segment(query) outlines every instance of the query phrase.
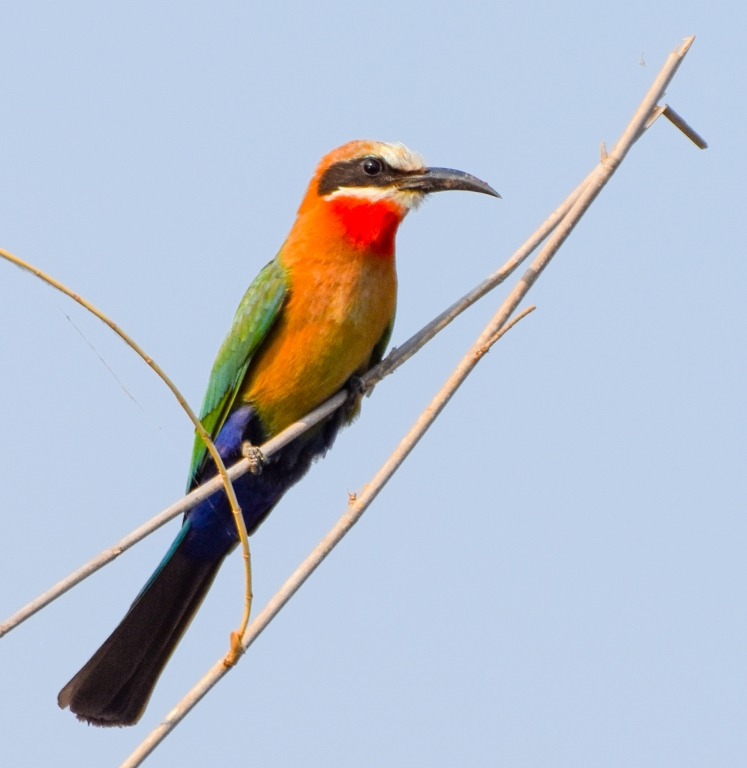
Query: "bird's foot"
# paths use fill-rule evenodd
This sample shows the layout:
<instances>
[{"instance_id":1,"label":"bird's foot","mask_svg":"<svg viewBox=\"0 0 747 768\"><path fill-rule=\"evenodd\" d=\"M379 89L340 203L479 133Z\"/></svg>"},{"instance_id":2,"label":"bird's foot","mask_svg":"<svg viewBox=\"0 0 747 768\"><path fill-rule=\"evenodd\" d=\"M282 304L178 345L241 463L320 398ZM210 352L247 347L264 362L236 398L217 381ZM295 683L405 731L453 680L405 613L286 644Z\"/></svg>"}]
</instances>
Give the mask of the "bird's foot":
<instances>
[{"instance_id":1,"label":"bird's foot","mask_svg":"<svg viewBox=\"0 0 747 768\"><path fill-rule=\"evenodd\" d=\"M351 375L347 381L345 386L351 394L360 397L367 393L368 388L361 377L357 375Z\"/></svg>"},{"instance_id":2,"label":"bird's foot","mask_svg":"<svg viewBox=\"0 0 747 768\"><path fill-rule=\"evenodd\" d=\"M251 473L255 475L261 474L263 467L267 460L260 448L253 445L248 441L243 441L241 448L241 453L249 462L249 468Z\"/></svg>"}]
</instances>

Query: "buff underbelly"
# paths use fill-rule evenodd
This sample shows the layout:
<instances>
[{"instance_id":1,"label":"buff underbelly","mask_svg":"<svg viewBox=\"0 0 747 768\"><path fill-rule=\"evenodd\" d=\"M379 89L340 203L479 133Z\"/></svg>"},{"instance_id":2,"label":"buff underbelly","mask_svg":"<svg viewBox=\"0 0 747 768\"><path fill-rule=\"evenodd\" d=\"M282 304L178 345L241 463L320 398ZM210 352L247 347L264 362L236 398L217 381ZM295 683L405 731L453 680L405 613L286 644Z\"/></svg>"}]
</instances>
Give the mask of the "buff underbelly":
<instances>
[{"instance_id":1,"label":"buff underbelly","mask_svg":"<svg viewBox=\"0 0 747 768\"><path fill-rule=\"evenodd\" d=\"M303 291L298 277L294 275L294 290L263 347L253 361L242 388L241 399L252 404L256 409L268 435L274 435L297 420L338 391L353 374L363 372L368 365L372 351L393 319L396 299L396 282L394 278L389 279L383 264L374 264L368 269L359 269L354 279L336 287L336 301L319 304L315 296L331 294L327 291L319 292L313 282Z\"/></svg>"}]
</instances>

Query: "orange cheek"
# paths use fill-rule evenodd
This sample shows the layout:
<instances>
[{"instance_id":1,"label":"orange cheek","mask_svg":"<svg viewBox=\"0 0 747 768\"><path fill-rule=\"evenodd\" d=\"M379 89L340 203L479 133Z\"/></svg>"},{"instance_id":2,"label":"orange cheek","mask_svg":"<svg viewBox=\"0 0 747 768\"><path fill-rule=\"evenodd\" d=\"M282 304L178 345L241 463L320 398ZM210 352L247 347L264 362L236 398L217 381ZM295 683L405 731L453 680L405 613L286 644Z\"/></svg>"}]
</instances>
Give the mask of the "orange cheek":
<instances>
[{"instance_id":1,"label":"orange cheek","mask_svg":"<svg viewBox=\"0 0 747 768\"><path fill-rule=\"evenodd\" d=\"M397 229L404 215L402 208L394 203L387 201L367 201L359 199L340 197L329 202L333 212L342 224L346 236L356 248L367 249L381 256L390 256L394 254L394 240Z\"/></svg>"}]
</instances>

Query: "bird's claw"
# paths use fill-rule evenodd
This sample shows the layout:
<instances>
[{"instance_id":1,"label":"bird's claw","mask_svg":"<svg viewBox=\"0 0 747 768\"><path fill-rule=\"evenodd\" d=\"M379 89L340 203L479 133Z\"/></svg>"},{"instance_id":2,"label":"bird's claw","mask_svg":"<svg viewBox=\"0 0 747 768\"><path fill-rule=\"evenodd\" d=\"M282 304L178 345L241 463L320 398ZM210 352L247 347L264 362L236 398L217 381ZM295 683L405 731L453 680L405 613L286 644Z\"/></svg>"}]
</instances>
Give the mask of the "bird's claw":
<instances>
[{"instance_id":1,"label":"bird's claw","mask_svg":"<svg viewBox=\"0 0 747 768\"><path fill-rule=\"evenodd\" d=\"M260 449L247 441L243 441L241 448L241 453L249 462L249 469L252 474L257 475L261 474L263 467L266 462L266 458Z\"/></svg>"},{"instance_id":2,"label":"bird's claw","mask_svg":"<svg viewBox=\"0 0 747 768\"><path fill-rule=\"evenodd\" d=\"M346 387L351 394L357 396L362 396L366 393L368 388L361 377L356 375L351 375L346 383Z\"/></svg>"}]
</instances>

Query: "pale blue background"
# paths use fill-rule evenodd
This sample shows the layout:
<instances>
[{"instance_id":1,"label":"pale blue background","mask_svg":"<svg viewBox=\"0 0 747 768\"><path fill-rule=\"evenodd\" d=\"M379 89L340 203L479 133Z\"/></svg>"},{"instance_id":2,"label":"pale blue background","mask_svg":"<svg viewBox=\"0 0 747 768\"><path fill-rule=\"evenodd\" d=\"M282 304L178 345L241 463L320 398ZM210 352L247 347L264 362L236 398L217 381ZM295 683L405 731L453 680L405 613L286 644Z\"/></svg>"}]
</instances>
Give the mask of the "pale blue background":
<instances>
[{"instance_id":1,"label":"pale blue background","mask_svg":"<svg viewBox=\"0 0 747 768\"><path fill-rule=\"evenodd\" d=\"M688 34L699 36L666 97L711 143L703 153L663 120L640 142L530 295L539 308L486 358L356 529L282 613L242 662L153 755L148 766L557 766L744 766L747 762L745 390L745 9L739 2L319 2L38 3L10 1L0 6L0 244L47 270L111 314L162 364L197 407L213 358L247 283L280 246L318 157L345 140L364 137L404 141L433 163L468 170L495 185L504 200L460 193L438 195L405 223L397 241L401 291L395 345L500 264L596 163L601 139L613 144L669 52ZM112 334L63 297L6 263L0 263L0 419L2 462L1 619L178 497L183 489L191 442L191 427L161 383ZM0 759L5 766L117 766L225 649L242 610L240 559L231 559L169 666L139 726L121 730L90 729L56 707L55 695L119 620L178 529L176 521L0 641ZM497 307L505 288L461 319L366 401L362 418L281 505L252 540L258 610L388 455ZM63 313L69 316L138 401L133 404Z\"/></svg>"}]
</instances>

